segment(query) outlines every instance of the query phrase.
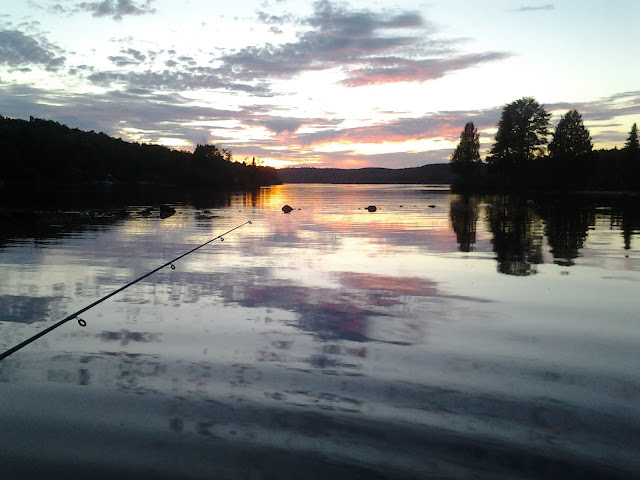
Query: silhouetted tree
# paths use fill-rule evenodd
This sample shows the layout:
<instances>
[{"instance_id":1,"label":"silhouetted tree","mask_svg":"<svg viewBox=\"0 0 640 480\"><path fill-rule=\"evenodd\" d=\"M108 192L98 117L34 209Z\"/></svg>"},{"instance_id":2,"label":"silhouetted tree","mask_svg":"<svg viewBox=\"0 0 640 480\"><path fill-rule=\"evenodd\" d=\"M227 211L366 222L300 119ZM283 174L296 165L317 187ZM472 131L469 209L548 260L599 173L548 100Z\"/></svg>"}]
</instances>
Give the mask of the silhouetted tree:
<instances>
[{"instance_id":1,"label":"silhouetted tree","mask_svg":"<svg viewBox=\"0 0 640 480\"><path fill-rule=\"evenodd\" d=\"M593 146L589 131L584 126L581 115L575 109L567 112L560 120L553 135L553 138L549 145L549 151L553 164L549 165L555 173L555 183L559 181L565 186L570 185L583 185L591 167L590 163Z\"/></svg>"},{"instance_id":2,"label":"silhouetted tree","mask_svg":"<svg viewBox=\"0 0 640 480\"><path fill-rule=\"evenodd\" d=\"M635 152L640 151L640 145L638 137L637 127L637 123L634 123L629 134L629 136L625 144L625 149Z\"/></svg>"},{"instance_id":3,"label":"silhouetted tree","mask_svg":"<svg viewBox=\"0 0 640 480\"><path fill-rule=\"evenodd\" d=\"M464 179L467 179L475 173L481 163L479 149L479 135L472 121L468 122L461 133L459 142L451 158L451 167L454 174L459 175Z\"/></svg>"},{"instance_id":4,"label":"silhouetted tree","mask_svg":"<svg viewBox=\"0 0 640 480\"><path fill-rule=\"evenodd\" d=\"M508 104L504 107L495 138L495 143L491 149L488 161L492 166L502 171L512 171L520 168L529 161L544 153L547 141L550 114L532 97L525 97Z\"/></svg>"},{"instance_id":5,"label":"silhouetted tree","mask_svg":"<svg viewBox=\"0 0 640 480\"><path fill-rule=\"evenodd\" d=\"M232 159L232 155L230 150L214 145L207 144L203 145L197 144L196 148L193 153L194 157L198 158L202 158L210 160L231 161Z\"/></svg>"},{"instance_id":6,"label":"silhouetted tree","mask_svg":"<svg viewBox=\"0 0 640 480\"><path fill-rule=\"evenodd\" d=\"M593 146L589 131L584 126L581 115L575 110L570 110L562 117L557 126L551 142L549 145L549 151L552 158L562 159L569 161L573 161L577 159L583 159L591 153Z\"/></svg>"},{"instance_id":7,"label":"silhouetted tree","mask_svg":"<svg viewBox=\"0 0 640 480\"><path fill-rule=\"evenodd\" d=\"M638 137L637 125L635 122L632 127L624 148L625 156L624 165L625 163L624 173L625 177L624 186L627 188L631 188L640 190L640 145Z\"/></svg>"},{"instance_id":8,"label":"silhouetted tree","mask_svg":"<svg viewBox=\"0 0 640 480\"><path fill-rule=\"evenodd\" d=\"M466 195L451 199L450 206L450 218L453 229L456 234L459 250L463 252L469 252L473 250L473 246L476 241L476 229L478 217L478 197Z\"/></svg>"}]
</instances>

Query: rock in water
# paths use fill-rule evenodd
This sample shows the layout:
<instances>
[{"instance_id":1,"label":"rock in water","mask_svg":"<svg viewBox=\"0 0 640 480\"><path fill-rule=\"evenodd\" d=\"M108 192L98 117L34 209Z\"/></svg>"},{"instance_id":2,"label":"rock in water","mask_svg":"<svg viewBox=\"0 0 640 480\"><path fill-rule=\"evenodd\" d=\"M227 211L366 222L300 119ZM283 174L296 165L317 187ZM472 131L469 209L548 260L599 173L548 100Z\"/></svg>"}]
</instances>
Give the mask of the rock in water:
<instances>
[{"instance_id":1,"label":"rock in water","mask_svg":"<svg viewBox=\"0 0 640 480\"><path fill-rule=\"evenodd\" d=\"M376 212L377 208L376 206L371 205L366 208L369 212Z\"/></svg>"},{"instance_id":2,"label":"rock in water","mask_svg":"<svg viewBox=\"0 0 640 480\"><path fill-rule=\"evenodd\" d=\"M165 205L160 205L160 218L164 219L169 217L175 214L176 210L173 208L169 206Z\"/></svg>"},{"instance_id":3,"label":"rock in water","mask_svg":"<svg viewBox=\"0 0 640 480\"><path fill-rule=\"evenodd\" d=\"M292 207L288 205L284 205L282 208L282 211L285 213L290 213L293 209Z\"/></svg>"}]
</instances>

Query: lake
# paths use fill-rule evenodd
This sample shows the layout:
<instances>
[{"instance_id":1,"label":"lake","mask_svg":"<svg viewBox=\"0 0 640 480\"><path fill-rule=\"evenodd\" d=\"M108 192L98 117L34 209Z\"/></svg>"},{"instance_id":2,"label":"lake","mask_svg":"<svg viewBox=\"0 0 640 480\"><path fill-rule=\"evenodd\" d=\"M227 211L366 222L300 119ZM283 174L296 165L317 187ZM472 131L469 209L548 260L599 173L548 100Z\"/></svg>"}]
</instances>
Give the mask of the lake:
<instances>
[{"instance_id":1,"label":"lake","mask_svg":"<svg viewBox=\"0 0 640 480\"><path fill-rule=\"evenodd\" d=\"M3 215L0 236L0 353L166 262L247 221L252 222L218 239L80 315L86 326L72 320L0 362L0 478L5 479L38 478L220 478L224 479L375 478L638 478L640 471L640 205L638 197L582 195L537 198L509 196L458 196L443 188L420 185L287 185L227 195L217 201L177 204L169 217L150 205L128 205L125 212L69 208L46 212ZM287 215L280 210L286 203L294 209Z\"/></svg>"}]
</instances>

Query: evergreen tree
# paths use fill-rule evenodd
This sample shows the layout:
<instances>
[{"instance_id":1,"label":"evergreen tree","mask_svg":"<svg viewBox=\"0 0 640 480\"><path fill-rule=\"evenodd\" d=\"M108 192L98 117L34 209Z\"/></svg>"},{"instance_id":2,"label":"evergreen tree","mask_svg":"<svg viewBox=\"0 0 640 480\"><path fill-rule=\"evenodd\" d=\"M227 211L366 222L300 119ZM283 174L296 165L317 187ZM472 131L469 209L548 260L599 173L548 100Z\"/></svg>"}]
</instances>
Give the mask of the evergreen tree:
<instances>
[{"instance_id":1,"label":"evergreen tree","mask_svg":"<svg viewBox=\"0 0 640 480\"><path fill-rule=\"evenodd\" d=\"M634 123L629 134L629 136L625 144L625 149L630 151L637 152L640 150L640 145L638 137L637 125L638 124Z\"/></svg>"},{"instance_id":2,"label":"evergreen tree","mask_svg":"<svg viewBox=\"0 0 640 480\"><path fill-rule=\"evenodd\" d=\"M531 160L544 154L545 146L548 142L547 137L549 133L548 129L550 114L532 97L525 97L508 104L504 107L495 138L495 143L491 150L488 160L490 164L501 170L516 170Z\"/></svg>"},{"instance_id":3,"label":"evergreen tree","mask_svg":"<svg viewBox=\"0 0 640 480\"><path fill-rule=\"evenodd\" d=\"M589 131L584 126L581 115L575 110L570 110L562 117L557 126L551 142L549 145L549 151L552 158L571 162L580 159L584 159L591 154L593 147Z\"/></svg>"},{"instance_id":4,"label":"evergreen tree","mask_svg":"<svg viewBox=\"0 0 640 480\"><path fill-rule=\"evenodd\" d=\"M637 125L635 122L632 127L624 147L625 157L625 172L624 174L625 178L624 185L629 188L640 190L640 145L638 137Z\"/></svg>"},{"instance_id":5,"label":"evergreen tree","mask_svg":"<svg viewBox=\"0 0 640 480\"><path fill-rule=\"evenodd\" d=\"M479 135L472 121L468 122L461 133L459 142L451 158L451 168L454 173L466 178L473 174L481 163L479 151Z\"/></svg>"}]
</instances>

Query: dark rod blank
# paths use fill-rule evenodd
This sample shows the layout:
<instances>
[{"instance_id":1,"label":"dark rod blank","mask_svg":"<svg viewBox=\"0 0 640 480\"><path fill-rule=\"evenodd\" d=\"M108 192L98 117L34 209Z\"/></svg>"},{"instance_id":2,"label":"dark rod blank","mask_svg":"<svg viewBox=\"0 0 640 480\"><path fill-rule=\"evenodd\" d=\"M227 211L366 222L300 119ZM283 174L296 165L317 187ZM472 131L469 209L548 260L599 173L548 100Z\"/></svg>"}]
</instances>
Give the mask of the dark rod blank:
<instances>
[{"instance_id":1,"label":"dark rod blank","mask_svg":"<svg viewBox=\"0 0 640 480\"><path fill-rule=\"evenodd\" d=\"M164 268L171 265L175 262L218 239L223 239L224 236L248 224L251 224L251 221L247 221L207 241L184 253L170 261L152 270L147 273L123 286L83 308L75 312L47 328L41 331L19 344L0 354L0 361L7 357L67 322L77 317L81 314L101 303L120 292L146 278Z\"/></svg>"}]
</instances>

